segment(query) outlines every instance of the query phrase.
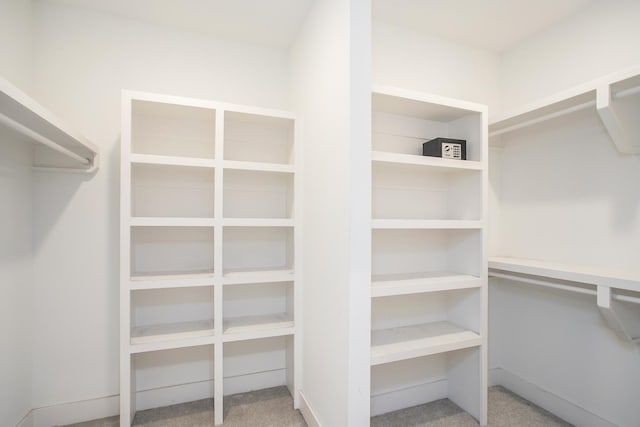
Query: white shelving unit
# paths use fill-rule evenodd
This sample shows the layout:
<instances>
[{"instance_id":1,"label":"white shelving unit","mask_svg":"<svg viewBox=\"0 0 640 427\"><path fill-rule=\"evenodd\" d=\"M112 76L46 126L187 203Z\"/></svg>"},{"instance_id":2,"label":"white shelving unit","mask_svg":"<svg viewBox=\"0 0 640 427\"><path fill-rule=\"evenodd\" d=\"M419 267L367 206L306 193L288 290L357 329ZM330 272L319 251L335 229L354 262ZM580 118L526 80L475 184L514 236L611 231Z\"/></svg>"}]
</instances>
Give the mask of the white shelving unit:
<instances>
[{"instance_id":1,"label":"white shelving unit","mask_svg":"<svg viewBox=\"0 0 640 427\"><path fill-rule=\"evenodd\" d=\"M98 147L72 129L47 109L5 79L0 76L0 125L20 134L25 140L34 144L33 166L35 170L48 171L73 172L94 173L98 167Z\"/></svg>"},{"instance_id":2,"label":"white shelving unit","mask_svg":"<svg viewBox=\"0 0 640 427\"><path fill-rule=\"evenodd\" d=\"M487 200L487 109L480 105L392 88L375 88L372 97L372 263L371 416L447 396L485 425L487 421L487 270L486 243ZM422 156L422 143L438 136L467 140L467 161ZM421 390L419 395L396 399L385 399L390 393L403 393L412 388Z\"/></svg>"},{"instance_id":3,"label":"white shelving unit","mask_svg":"<svg viewBox=\"0 0 640 427\"><path fill-rule=\"evenodd\" d=\"M295 119L291 113L154 94L125 91L123 97L121 211L121 426L130 425L136 412L136 360L143 352L147 358L160 351L179 351L192 347L210 347L209 373L201 381L212 381L215 425L223 423L223 396L240 388L259 389L264 382L250 383L251 378L265 378L287 385L298 406L300 342L297 309L300 298L300 279L295 267L300 245L297 180L299 164L295 147ZM234 377L234 387L225 386L226 378ZM245 361L243 369L237 362L238 358Z\"/></svg>"}]
</instances>

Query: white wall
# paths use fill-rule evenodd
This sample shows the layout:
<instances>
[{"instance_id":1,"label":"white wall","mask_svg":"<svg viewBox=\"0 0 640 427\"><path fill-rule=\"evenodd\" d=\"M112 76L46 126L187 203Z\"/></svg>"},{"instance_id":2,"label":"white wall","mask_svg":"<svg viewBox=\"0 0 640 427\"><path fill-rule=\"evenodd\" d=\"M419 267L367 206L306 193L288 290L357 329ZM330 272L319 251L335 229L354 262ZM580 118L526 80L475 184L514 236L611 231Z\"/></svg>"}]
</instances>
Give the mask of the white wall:
<instances>
[{"instance_id":1,"label":"white wall","mask_svg":"<svg viewBox=\"0 0 640 427\"><path fill-rule=\"evenodd\" d=\"M524 42L502 55L500 67L501 101L506 112L519 106L630 66L640 64L640 28L637 24L640 19L640 2L633 0L597 0L576 15L562 21Z\"/></svg>"},{"instance_id":2,"label":"white wall","mask_svg":"<svg viewBox=\"0 0 640 427\"><path fill-rule=\"evenodd\" d=\"M369 234L369 225L361 221L355 225L353 203L360 202L365 211L358 218L369 218L369 182L366 175L369 159L368 117L370 112L368 73L368 7L337 0L315 3L292 50L292 91L295 109L301 119L304 150L303 203L304 253L303 386L302 394L323 426L368 425L368 365L352 366L352 362L366 360L368 352L368 307L362 303L368 287L368 253L362 254L368 246L366 241L352 241ZM349 56L355 46L364 51L357 55ZM353 176L354 171L366 174ZM361 310L353 307L357 302Z\"/></svg>"},{"instance_id":3,"label":"white wall","mask_svg":"<svg viewBox=\"0 0 640 427\"><path fill-rule=\"evenodd\" d=\"M617 153L595 111L574 114L504 136L505 147L494 158L497 164L490 172L498 203L492 207L500 214L500 244L493 248L500 254L599 267L637 270L640 250L640 198L637 184L640 180L640 157ZM595 298L523 286L512 282L491 281L491 342L492 366L502 368L528 398L535 400L544 395L556 397L547 401L548 408L578 425L637 425L640 413L634 397L640 395L639 376L640 352L636 346L621 341L607 328L596 307ZM502 58L501 75L503 104L510 109L640 62L640 3L630 1L596 1L592 6L507 52Z\"/></svg>"},{"instance_id":4,"label":"white wall","mask_svg":"<svg viewBox=\"0 0 640 427\"><path fill-rule=\"evenodd\" d=\"M3 0L0 4L0 75L28 93L31 84L32 64L32 5L30 0Z\"/></svg>"},{"instance_id":5,"label":"white wall","mask_svg":"<svg viewBox=\"0 0 640 427\"><path fill-rule=\"evenodd\" d=\"M289 103L288 54L285 50L250 45L167 29L113 16L95 13L51 2L37 2L35 9L34 91L39 100L69 122L101 148L101 168L94 178L79 175L38 173L35 178L34 225L35 265L35 321L37 325L34 352L34 407L112 396L118 394L118 292L118 267L120 90L124 88L195 97L275 108L287 108ZM189 377L189 366L185 366L182 377Z\"/></svg>"},{"instance_id":6,"label":"white wall","mask_svg":"<svg viewBox=\"0 0 640 427\"><path fill-rule=\"evenodd\" d=\"M3 403L0 412L0 425L14 426L27 414L31 407L31 373L33 324L32 319L33 274L31 221L32 215L32 193L31 146L2 128L0 134L0 212L0 339L3 349L3 355L0 359L0 399Z\"/></svg>"},{"instance_id":7,"label":"white wall","mask_svg":"<svg viewBox=\"0 0 640 427\"><path fill-rule=\"evenodd\" d=\"M33 273L31 220L32 216L32 146L13 133L0 126L0 339L4 352L0 360L0 399L2 403L0 411L0 425L15 426L31 409L31 382L33 325L32 318ZM31 2L19 0L8 0L0 3L0 75L25 91L30 90L31 78Z\"/></svg>"},{"instance_id":8,"label":"white wall","mask_svg":"<svg viewBox=\"0 0 640 427\"><path fill-rule=\"evenodd\" d=\"M400 27L374 20L372 33L373 81L375 85L395 86L488 105L490 118L499 108L499 71L500 59L497 54L424 34L420 34Z\"/></svg>"}]
</instances>

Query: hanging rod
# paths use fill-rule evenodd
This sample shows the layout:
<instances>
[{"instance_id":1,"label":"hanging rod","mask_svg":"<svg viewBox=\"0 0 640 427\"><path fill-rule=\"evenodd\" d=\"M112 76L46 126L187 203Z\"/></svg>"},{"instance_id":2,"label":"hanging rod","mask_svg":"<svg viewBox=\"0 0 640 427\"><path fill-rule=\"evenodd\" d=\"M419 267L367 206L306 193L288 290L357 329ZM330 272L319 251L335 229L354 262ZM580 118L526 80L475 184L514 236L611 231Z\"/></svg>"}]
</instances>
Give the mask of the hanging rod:
<instances>
[{"instance_id":1,"label":"hanging rod","mask_svg":"<svg viewBox=\"0 0 640 427\"><path fill-rule=\"evenodd\" d=\"M34 131L15 121L0 112L0 122L13 130L26 136L62 154L75 160L84 165L90 166L91 162L88 159L81 156L56 143Z\"/></svg>"},{"instance_id":2,"label":"hanging rod","mask_svg":"<svg viewBox=\"0 0 640 427\"><path fill-rule=\"evenodd\" d=\"M593 296L597 296L597 291L594 289L588 289L576 286L573 286L546 279L536 279L523 277L516 275L505 273L490 271L488 276L499 278L530 284L577 293ZM635 297L626 295L612 294L612 299L636 304L640 304L640 297Z\"/></svg>"}]
</instances>

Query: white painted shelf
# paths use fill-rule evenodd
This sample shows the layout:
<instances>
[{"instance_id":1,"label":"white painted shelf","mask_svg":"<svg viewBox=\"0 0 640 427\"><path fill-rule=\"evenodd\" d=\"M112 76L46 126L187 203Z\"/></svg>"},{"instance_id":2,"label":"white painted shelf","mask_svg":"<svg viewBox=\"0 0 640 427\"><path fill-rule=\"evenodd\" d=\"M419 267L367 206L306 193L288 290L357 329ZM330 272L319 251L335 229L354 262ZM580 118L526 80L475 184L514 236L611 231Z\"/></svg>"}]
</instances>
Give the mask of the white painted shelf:
<instances>
[{"instance_id":1,"label":"white painted shelf","mask_svg":"<svg viewBox=\"0 0 640 427\"><path fill-rule=\"evenodd\" d=\"M380 330L372 332L371 366L425 356L482 345L482 339L478 333L464 329L447 321L441 321Z\"/></svg>"},{"instance_id":2,"label":"white painted shelf","mask_svg":"<svg viewBox=\"0 0 640 427\"><path fill-rule=\"evenodd\" d=\"M286 112L155 94L125 91L123 95L121 172L120 287L120 427L130 426L136 411L135 362L139 353L199 346L212 346L214 411L211 425L223 424L225 379L232 368L237 376L255 372L255 364L264 373L287 366L286 382L297 408L299 401L301 345L293 313L298 313L301 295L298 277L293 270L301 248L297 202L301 198L297 179L300 151L295 147L296 124L294 116ZM249 375L241 381L243 387L255 388ZM259 340L284 336L288 339L272 339L267 347ZM210 317L208 321L190 321Z\"/></svg>"},{"instance_id":3,"label":"white painted shelf","mask_svg":"<svg viewBox=\"0 0 640 427\"><path fill-rule=\"evenodd\" d=\"M24 136L29 141L54 151L66 159L63 166L56 160L49 161L48 156L44 153L34 158L34 167L40 170L94 172L98 169L98 154L99 150L97 146L71 128L52 113L5 79L0 76L0 124Z\"/></svg>"},{"instance_id":4,"label":"white painted shelf","mask_svg":"<svg viewBox=\"0 0 640 427\"><path fill-rule=\"evenodd\" d=\"M225 341L230 341L272 337L292 334L294 323L289 314L285 313L280 313L276 314L247 316L228 318L224 319L223 333Z\"/></svg>"},{"instance_id":5,"label":"white painted shelf","mask_svg":"<svg viewBox=\"0 0 640 427\"><path fill-rule=\"evenodd\" d=\"M640 291L640 271L635 272L593 268L589 266L578 266L528 259L504 257L489 257L489 269L554 279L599 286L603 286L634 291Z\"/></svg>"},{"instance_id":6,"label":"white painted shelf","mask_svg":"<svg viewBox=\"0 0 640 427\"><path fill-rule=\"evenodd\" d=\"M372 95L371 212L371 286L370 291L371 347L370 351L372 414L379 414L426 402L431 392L412 393L414 383L431 383L436 376L448 382L450 391L447 396L484 425L487 418L487 289L484 230L486 223L488 181L487 106L396 88L374 88ZM423 143L437 137L466 140L466 160L449 159L423 156ZM449 352L470 348L464 355ZM402 372L413 372L412 379L404 378ZM435 354L440 357L423 358Z\"/></svg>"},{"instance_id":7,"label":"white painted shelf","mask_svg":"<svg viewBox=\"0 0 640 427\"><path fill-rule=\"evenodd\" d=\"M130 226L147 227L213 227L216 221L212 218L186 218L164 217L132 217L130 220Z\"/></svg>"},{"instance_id":8,"label":"white painted shelf","mask_svg":"<svg viewBox=\"0 0 640 427\"><path fill-rule=\"evenodd\" d=\"M148 325L133 327L131 333L131 345L154 343L180 339L195 338L214 335L214 331L213 320L208 320L204 321L195 321L172 323Z\"/></svg>"},{"instance_id":9,"label":"white painted shelf","mask_svg":"<svg viewBox=\"0 0 640 427\"><path fill-rule=\"evenodd\" d=\"M295 173L295 166L287 164L268 163L252 162L242 161L224 160L222 164L225 169L236 170L256 171L265 172L291 173Z\"/></svg>"},{"instance_id":10,"label":"white painted shelf","mask_svg":"<svg viewBox=\"0 0 640 427\"><path fill-rule=\"evenodd\" d=\"M252 269L250 270L229 270L224 272L223 279L223 284L226 285L244 284L259 283L271 283L291 281L295 280L294 269L277 269L273 270L259 269Z\"/></svg>"},{"instance_id":11,"label":"white painted shelf","mask_svg":"<svg viewBox=\"0 0 640 427\"><path fill-rule=\"evenodd\" d=\"M493 121L489 125L490 136L494 137L582 110L593 109L598 113L606 130L617 148L621 153L640 154L640 124L637 119L637 110L640 106L640 66L632 68L611 74L533 103L526 106Z\"/></svg>"},{"instance_id":12,"label":"white painted shelf","mask_svg":"<svg viewBox=\"0 0 640 427\"><path fill-rule=\"evenodd\" d=\"M130 159L131 163L138 164L166 165L171 166L196 167L213 168L217 165L214 159L171 156L130 153Z\"/></svg>"},{"instance_id":13,"label":"white painted shelf","mask_svg":"<svg viewBox=\"0 0 640 427\"><path fill-rule=\"evenodd\" d=\"M376 162L423 166L428 167L440 168L453 171L478 170L482 170L483 167L481 162L469 160L460 160L446 159L434 157L379 151L372 151L372 161Z\"/></svg>"},{"instance_id":14,"label":"white painted shelf","mask_svg":"<svg viewBox=\"0 0 640 427\"><path fill-rule=\"evenodd\" d=\"M372 277L372 288L371 295L373 298L390 296L454 290L461 289L479 288L483 283L481 279L477 277L446 272L438 273L416 273L398 274L378 275Z\"/></svg>"},{"instance_id":15,"label":"white painted shelf","mask_svg":"<svg viewBox=\"0 0 640 427\"><path fill-rule=\"evenodd\" d=\"M483 222L479 220L426 220L404 219L372 219L372 229L443 229L441 230L450 229L481 229L483 226Z\"/></svg>"}]
</instances>

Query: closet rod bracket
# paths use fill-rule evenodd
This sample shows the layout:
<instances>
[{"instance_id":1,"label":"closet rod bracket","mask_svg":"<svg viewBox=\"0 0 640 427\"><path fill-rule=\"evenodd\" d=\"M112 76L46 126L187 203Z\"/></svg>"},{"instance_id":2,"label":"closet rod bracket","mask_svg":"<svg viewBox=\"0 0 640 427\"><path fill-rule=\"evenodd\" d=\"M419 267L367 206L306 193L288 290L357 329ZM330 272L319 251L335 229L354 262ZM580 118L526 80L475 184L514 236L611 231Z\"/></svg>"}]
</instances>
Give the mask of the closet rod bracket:
<instances>
[{"instance_id":1,"label":"closet rod bracket","mask_svg":"<svg viewBox=\"0 0 640 427\"><path fill-rule=\"evenodd\" d=\"M631 119L624 115L619 105L619 101L614 98L610 84L604 84L597 87L596 94L596 105L598 114L604 126L619 152L629 154L640 154L640 146L637 142L640 132L640 128L636 122L635 118Z\"/></svg>"},{"instance_id":2,"label":"closet rod bracket","mask_svg":"<svg viewBox=\"0 0 640 427\"><path fill-rule=\"evenodd\" d=\"M623 340L640 344L640 310L622 302L614 300L611 287L599 285L597 288L597 306L610 328Z\"/></svg>"}]
</instances>

